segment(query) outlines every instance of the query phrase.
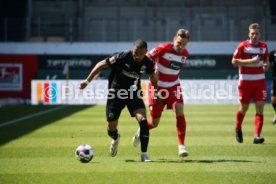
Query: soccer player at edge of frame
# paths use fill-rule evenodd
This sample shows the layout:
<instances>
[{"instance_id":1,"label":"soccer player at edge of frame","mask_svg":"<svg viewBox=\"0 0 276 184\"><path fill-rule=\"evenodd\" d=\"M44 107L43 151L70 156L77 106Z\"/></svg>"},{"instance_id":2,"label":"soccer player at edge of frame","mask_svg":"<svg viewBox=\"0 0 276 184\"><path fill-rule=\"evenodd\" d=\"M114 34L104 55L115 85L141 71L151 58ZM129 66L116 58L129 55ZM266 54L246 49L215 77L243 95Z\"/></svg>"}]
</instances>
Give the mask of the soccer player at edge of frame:
<instances>
[{"instance_id":1,"label":"soccer player at edge of frame","mask_svg":"<svg viewBox=\"0 0 276 184\"><path fill-rule=\"evenodd\" d=\"M249 31L248 36L249 36L249 40L242 41L237 47L233 55L232 62L233 66L238 66L239 70L239 83L238 88L239 94L240 106L236 113L236 125L235 123L236 138L237 142L241 143L243 142L242 123L248 109L251 98L253 98L255 105L256 112L254 120L255 128L253 142L255 144L262 144L265 140L261 135L264 119L263 113L266 100L267 96L265 75L264 72L268 70L269 66L268 59L268 48L266 42L260 41L261 35L261 26L257 23L253 23L248 26Z\"/></svg>"},{"instance_id":2,"label":"soccer player at edge of frame","mask_svg":"<svg viewBox=\"0 0 276 184\"><path fill-rule=\"evenodd\" d=\"M147 73L151 82L153 83L156 89L157 81L154 74L154 69L153 62L146 56L147 50L147 43L143 40L139 39L134 42L132 50L128 51L123 51L110 56L96 64L86 79L80 83L80 89L84 89L102 69L110 67L111 71L108 81L108 97L106 105L107 132L112 139L110 147L110 155L113 157L117 155L120 138L117 127L121 111L122 111L126 105L131 116L136 118L139 124L140 129L141 153L141 162L151 162L151 160L147 153L149 138L149 129L147 124L146 111L145 105L142 96L141 83L140 78L143 73ZM131 97L130 96L122 98L119 92L123 90L126 92L132 92Z\"/></svg>"},{"instance_id":3,"label":"soccer player at edge of frame","mask_svg":"<svg viewBox=\"0 0 276 184\"><path fill-rule=\"evenodd\" d=\"M272 76L271 93L271 103L273 107L275 113L272 121L272 124L276 124L276 50L272 50L269 54L269 63L271 64L272 68Z\"/></svg>"},{"instance_id":4,"label":"soccer player at edge of frame","mask_svg":"<svg viewBox=\"0 0 276 184\"><path fill-rule=\"evenodd\" d=\"M184 102L181 90L180 82L179 78L181 70L182 69L189 54L186 48L190 38L190 32L186 29L179 29L176 33L173 39L173 42L163 43L157 46L147 53L147 56L153 60L156 70L156 74L158 81L158 87L157 100L153 100L152 90L149 91L149 106L151 118L148 122L149 129L156 128L159 124L162 113L165 106L169 109L171 109L175 112L176 122L176 130L178 138L178 156L183 157L189 156L184 144L186 135L186 122L184 112ZM138 129L133 139L133 146L137 146L140 142L139 135L140 130Z\"/></svg>"}]
</instances>

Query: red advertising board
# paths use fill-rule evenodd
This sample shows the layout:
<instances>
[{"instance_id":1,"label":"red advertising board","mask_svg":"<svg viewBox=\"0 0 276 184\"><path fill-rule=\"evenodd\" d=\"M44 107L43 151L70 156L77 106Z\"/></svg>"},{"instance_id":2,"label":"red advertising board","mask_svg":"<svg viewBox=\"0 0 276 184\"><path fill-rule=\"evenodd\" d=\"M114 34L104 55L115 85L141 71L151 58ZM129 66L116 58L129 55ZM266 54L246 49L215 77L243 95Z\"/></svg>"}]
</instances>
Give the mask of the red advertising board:
<instances>
[{"instance_id":1,"label":"red advertising board","mask_svg":"<svg viewBox=\"0 0 276 184\"><path fill-rule=\"evenodd\" d=\"M19 98L30 98L31 96L31 80L36 78L38 68L37 65L37 56L31 55L0 55L0 98L14 98L12 97Z\"/></svg>"}]
</instances>

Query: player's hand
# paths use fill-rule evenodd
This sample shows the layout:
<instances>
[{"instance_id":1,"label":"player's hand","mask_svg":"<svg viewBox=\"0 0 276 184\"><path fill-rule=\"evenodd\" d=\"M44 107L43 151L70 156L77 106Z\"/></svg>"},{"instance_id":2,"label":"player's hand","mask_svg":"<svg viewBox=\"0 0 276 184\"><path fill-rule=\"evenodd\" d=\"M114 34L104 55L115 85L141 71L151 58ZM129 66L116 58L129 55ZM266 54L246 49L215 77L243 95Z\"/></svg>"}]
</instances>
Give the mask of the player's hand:
<instances>
[{"instance_id":1,"label":"player's hand","mask_svg":"<svg viewBox=\"0 0 276 184\"><path fill-rule=\"evenodd\" d=\"M251 64L258 64L260 62L260 58L257 54L255 57L253 57L250 63Z\"/></svg>"},{"instance_id":2,"label":"player's hand","mask_svg":"<svg viewBox=\"0 0 276 184\"><path fill-rule=\"evenodd\" d=\"M82 81L79 86L80 89L82 89L86 88L89 82L86 80L84 81Z\"/></svg>"},{"instance_id":3,"label":"player's hand","mask_svg":"<svg viewBox=\"0 0 276 184\"><path fill-rule=\"evenodd\" d=\"M268 63L264 63L263 66L264 71L267 71L269 68L269 64Z\"/></svg>"},{"instance_id":4,"label":"player's hand","mask_svg":"<svg viewBox=\"0 0 276 184\"><path fill-rule=\"evenodd\" d=\"M232 63L234 66L238 66L238 60L236 59L232 59Z\"/></svg>"}]
</instances>

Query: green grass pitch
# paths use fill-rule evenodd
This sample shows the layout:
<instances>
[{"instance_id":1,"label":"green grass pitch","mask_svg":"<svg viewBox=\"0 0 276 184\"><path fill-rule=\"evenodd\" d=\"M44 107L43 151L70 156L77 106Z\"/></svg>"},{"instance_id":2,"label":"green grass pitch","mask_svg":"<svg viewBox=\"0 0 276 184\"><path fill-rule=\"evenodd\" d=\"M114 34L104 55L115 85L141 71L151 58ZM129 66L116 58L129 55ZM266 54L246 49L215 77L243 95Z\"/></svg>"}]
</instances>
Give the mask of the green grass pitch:
<instances>
[{"instance_id":1,"label":"green grass pitch","mask_svg":"<svg viewBox=\"0 0 276 184\"><path fill-rule=\"evenodd\" d=\"M228 184L236 183L241 184L271 184L276 182L276 125L271 125L271 120L274 114L271 105L267 104L265 108L265 120L262 134L266 140L263 145L253 145L254 117L255 106L251 105L243 124L244 144L236 143L234 131L235 113L239 105L185 105L185 112L187 124L186 147L190 155L185 158L179 158L177 154L177 140L174 113L168 109L164 111L159 127L150 132L150 140L148 152L153 162L145 163L140 163L140 149L132 147L132 137L138 128L138 124L135 119L130 117L126 109L122 112L119 122L119 130L121 137L117 157L109 157L109 145L111 140L106 134L105 106L65 106L58 110L5 126L0 127L0 184L15 183L29 184L54 183L74 183L78 184L85 183L101 184L114 183L146 184L150 183L165 184L183 183L192 184L211 184L215 183ZM18 106L0 108L0 125L8 121L56 107L52 106ZM84 164L75 159L74 152L77 146L83 143L90 144L94 149L94 158L90 163Z\"/></svg>"}]
</instances>

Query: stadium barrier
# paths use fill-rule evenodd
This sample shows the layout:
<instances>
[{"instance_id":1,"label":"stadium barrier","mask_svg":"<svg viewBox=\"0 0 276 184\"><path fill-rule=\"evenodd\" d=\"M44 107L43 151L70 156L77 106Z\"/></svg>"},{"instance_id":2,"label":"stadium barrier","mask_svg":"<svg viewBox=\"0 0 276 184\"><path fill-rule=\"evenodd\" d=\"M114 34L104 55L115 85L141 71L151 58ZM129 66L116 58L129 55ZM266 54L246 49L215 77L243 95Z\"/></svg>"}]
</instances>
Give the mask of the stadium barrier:
<instances>
[{"instance_id":1,"label":"stadium barrier","mask_svg":"<svg viewBox=\"0 0 276 184\"><path fill-rule=\"evenodd\" d=\"M108 81L106 80L95 80L90 83L84 90L80 90L79 87L81 80L32 80L31 87L31 101L32 105L37 105L41 104L46 105L57 105L61 104L66 105L74 105L85 104L89 105L98 104L105 104L107 99L108 93L108 87L107 89ZM184 97L184 104L238 104L238 90L237 92L238 80L181 80L180 82L182 87L181 92ZM143 96L141 96L146 104L148 104L148 80L142 80L141 83L142 88ZM121 98L131 98L133 94L132 91L128 90L125 91L121 90L119 94Z\"/></svg>"},{"instance_id":2,"label":"stadium barrier","mask_svg":"<svg viewBox=\"0 0 276 184\"><path fill-rule=\"evenodd\" d=\"M11 98L30 99L31 95L31 83L30 81L35 78L38 71L38 57L35 55L0 55L0 101L1 101L4 97L6 99ZM0 106L1 106L1 102L0 102Z\"/></svg>"}]
</instances>

